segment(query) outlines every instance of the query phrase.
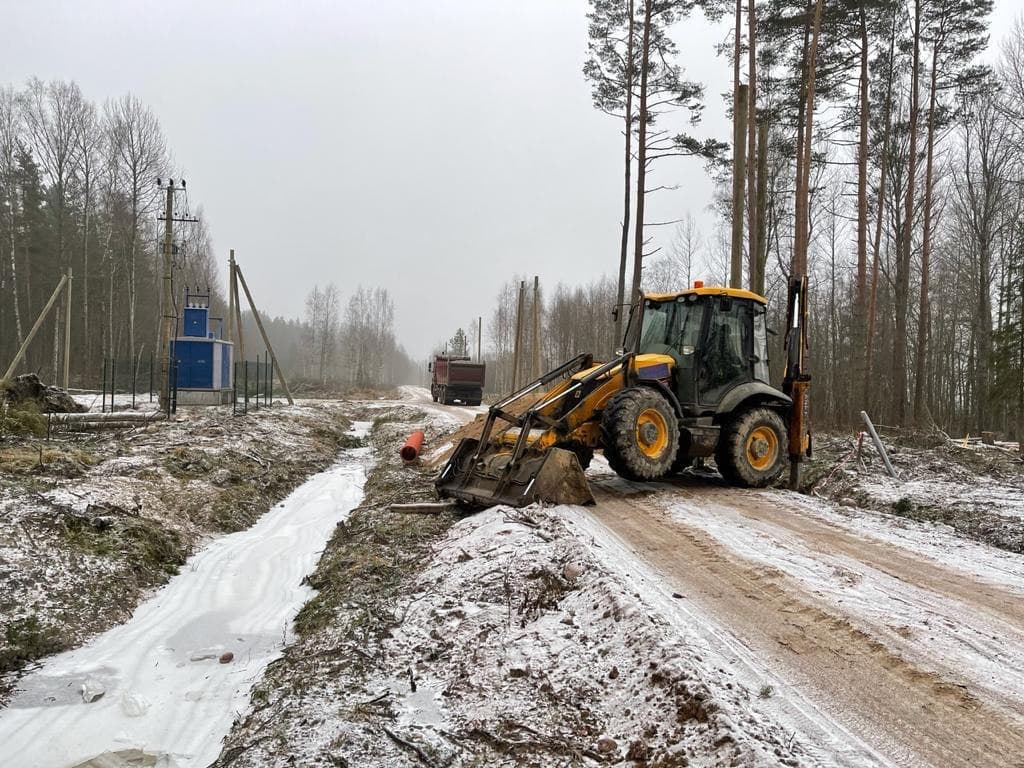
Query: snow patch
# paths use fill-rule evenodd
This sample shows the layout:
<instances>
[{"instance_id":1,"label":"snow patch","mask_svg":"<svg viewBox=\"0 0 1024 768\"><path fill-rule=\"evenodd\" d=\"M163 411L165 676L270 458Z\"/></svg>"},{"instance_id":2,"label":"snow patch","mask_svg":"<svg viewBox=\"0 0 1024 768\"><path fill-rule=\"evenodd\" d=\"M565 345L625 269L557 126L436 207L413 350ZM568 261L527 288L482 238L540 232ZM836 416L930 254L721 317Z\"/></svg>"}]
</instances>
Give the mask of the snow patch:
<instances>
[{"instance_id":1,"label":"snow patch","mask_svg":"<svg viewBox=\"0 0 1024 768\"><path fill-rule=\"evenodd\" d=\"M178 575L137 610L130 621L103 634L85 646L49 659L39 670L22 679L8 709L0 713L0 765L54 768L142 765L205 766L218 756L221 741L237 712L247 707L251 687L290 639L292 618L314 592L302 580L312 569L332 529L361 501L365 462L347 461L313 477L247 530L217 539L189 561ZM137 754L154 762L130 762L116 754ZM219 657L227 649L234 653L233 661L221 664ZM93 696L89 704L82 702L86 690Z\"/></svg>"}]
</instances>

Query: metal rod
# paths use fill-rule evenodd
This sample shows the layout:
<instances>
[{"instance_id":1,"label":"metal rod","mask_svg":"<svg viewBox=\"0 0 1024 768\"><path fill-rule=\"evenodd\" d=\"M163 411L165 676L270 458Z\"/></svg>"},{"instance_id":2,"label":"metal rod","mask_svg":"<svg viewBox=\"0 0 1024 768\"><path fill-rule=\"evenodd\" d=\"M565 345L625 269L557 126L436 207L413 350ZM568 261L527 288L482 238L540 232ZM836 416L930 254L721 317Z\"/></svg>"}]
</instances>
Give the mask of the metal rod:
<instances>
[{"instance_id":1,"label":"metal rod","mask_svg":"<svg viewBox=\"0 0 1024 768\"><path fill-rule=\"evenodd\" d=\"M868 429L870 435L876 448L882 459L888 474L892 477L897 478L897 474L893 468L887 454L874 426L866 412L862 410L860 413L861 417Z\"/></svg>"}]
</instances>

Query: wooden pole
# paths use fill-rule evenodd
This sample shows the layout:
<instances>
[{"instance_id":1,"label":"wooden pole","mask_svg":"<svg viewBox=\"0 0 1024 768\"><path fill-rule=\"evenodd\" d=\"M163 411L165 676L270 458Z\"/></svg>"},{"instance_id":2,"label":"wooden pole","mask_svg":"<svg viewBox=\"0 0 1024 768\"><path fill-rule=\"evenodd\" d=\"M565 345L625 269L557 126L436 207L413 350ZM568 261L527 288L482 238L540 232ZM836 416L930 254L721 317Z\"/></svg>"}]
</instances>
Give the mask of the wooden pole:
<instances>
[{"instance_id":1,"label":"wooden pole","mask_svg":"<svg viewBox=\"0 0 1024 768\"><path fill-rule=\"evenodd\" d=\"M542 375L541 366L540 341L540 311L539 288L539 276L534 276L533 299L532 338L532 379L537 379Z\"/></svg>"},{"instance_id":2,"label":"wooden pole","mask_svg":"<svg viewBox=\"0 0 1024 768\"><path fill-rule=\"evenodd\" d=\"M518 387L522 329L522 316L524 307L525 281L521 281L519 290L516 317L516 325L514 341L513 369L512 374L512 390L516 391Z\"/></svg>"},{"instance_id":3,"label":"wooden pole","mask_svg":"<svg viewBox=\"0 0 1024 768\"><path fill-rule=\"evenodd\" d=\"M65 391L69 388L69 369L71 338L71 326L72 274L72 270L69 266L67 273L67 281L65 291L65 318L64 341L63 376L63 387Z\"/></svg>"},{"instance_id":4,"label":"wooden pole","mask_svg":"<svg viewBox=\"0 0 1024 768\"><path fill-rule=\"evenodd\" d=\"M477 363L482 362L482 315L478 319L477 349Z\"/></svg>"},{"instance_id":5,"label":"wooden pole","mask_svg":"<svg viewBox=\"0 0 1024 768\"><path fill-rule=\"evenodd\" d=\"M290 405L294 403L291 393L270 341L266 333L258 312L239 266L235 264L235 271L241 286L244 292L253 315L266 347L270 354L273 365L276 369L286 396Z\"/></svg>"},{"instance_id":6,"label":"wooden pole","mask_svg":"<svg viewBox=\"0 0 1024 768\"><path fill-rule=\"evenodd\" d=\"M241 319L240 304L240 297L238 287L238 279L239 269L236 262L233 259L233 251L232 253L232 274L231 279L235 301L234 312L235 310L235 329L237 337L236 351L237 355L236 359L245 362L244 335Z\"/></svg>"},{"instance_id":7,"label":"wooden pole","mask_svg":"<svg viewBox=\"0 0 1024 768\"><path fill-rule=\"evenodd\" d=\"M746 153L748 102L748 86L744 84L737 85L734 116L734 147L731 260L729 285L733 288L742 288L742 268L744 220L744 206L746 171Z\"/></svg>"},{"instance_id":8,"label":"wooden pole","mask_svg":"<svg viewBox=\"0 0 1024 768\"><path fill-rule=\"evenodd\" d=\"M159 340L160 377L159 394L159 409L166 411L169 406L170 352L170 344L177 318L173 311L172 280L173 205L175 189L174 181L170 179L166 190L165 211L165 224L162 266L162 315Z\"/></svg>"},{"instance_id":9,"label":"wooden pole","mask_svg":"<svg viewBox=\"0 0 1024 768\"><path fill-rule=\"evenodd\" d=\"M61 278L48 301L40 313L28 335L25 339L6 371L3 378L8 379L12 376L18 365L22 360L28 347L55 303L61 291L64 287L69 277L65 274Z\"/></svg>"},{"instance_id":10,"label":"wooden pole","mask_svg":"<svg viewBox=\"0 0 1024 768\"><path fill-rule=\"evenodd\" d=\"M235 292L235 281L232 279L234 270L234 250L231 248L229 259L229 302L226 332L226 341L235 342L234 334L235 312L236 297Z\"/></svg>"}]
</instances>

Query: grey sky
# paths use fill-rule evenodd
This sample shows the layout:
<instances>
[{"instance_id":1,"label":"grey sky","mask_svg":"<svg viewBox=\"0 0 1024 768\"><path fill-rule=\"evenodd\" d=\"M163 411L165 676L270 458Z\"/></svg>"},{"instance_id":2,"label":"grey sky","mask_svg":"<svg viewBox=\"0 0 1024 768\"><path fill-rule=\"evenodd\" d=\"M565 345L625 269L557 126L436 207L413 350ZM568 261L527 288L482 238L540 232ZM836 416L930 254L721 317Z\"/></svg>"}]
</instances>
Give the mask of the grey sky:
<instances>
[{"instance_id":1,"label":"grey sky","mask_svg":"<svg viewBox=\"0 0 1024 768\"><path fill-rule=\"evenodd\" d=\"M202 204L223 264L233 247L258 302L269 315L301 316L305 294L317 283L336 282L345 297L358 284L387 286L396 302L396 334L411 353L420 355L480 314L487 316L500 283L516 274L539 274L544 284L587 281L617 269L617 229L621 211L621 149L618 123L594 110L581 71L586 47L586 0L418 0L275 2L211 0L76 2L6 0L0 62L6 81L20 85L28 77L75 79L96 102L131 90L157 112L195 204ZM699 133L728 138L720 94L729 86L730 68L713 50L727 32L697 19L679 27L677 37L687 75L708 85L708 108ZM657 184L681 184L680 190L655 195L649 204L650 220L674 219L689 209L709 235L711 186L698 160L680 160L659 169ZM1017 14L1017 0L997 0L993 37L997 41Z\"/></svg>"}]
</instances>

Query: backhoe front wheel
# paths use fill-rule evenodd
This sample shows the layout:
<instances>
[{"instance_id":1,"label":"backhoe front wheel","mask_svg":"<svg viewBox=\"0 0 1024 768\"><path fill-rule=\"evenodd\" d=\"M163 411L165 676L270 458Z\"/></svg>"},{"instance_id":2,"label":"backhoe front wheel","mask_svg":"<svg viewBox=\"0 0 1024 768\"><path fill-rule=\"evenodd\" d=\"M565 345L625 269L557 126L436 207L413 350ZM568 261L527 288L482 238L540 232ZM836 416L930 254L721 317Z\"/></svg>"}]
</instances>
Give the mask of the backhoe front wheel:
<instances>
[{"instance_id":1,"label":"backhoe front wheel","mask_svg":"<svg viewBox=\"0 0 1024 768\"><path fill-rule=\"evenodd\" d=\"M605 457L613 470L622 477L632 480L646 481L659 479L668 473L676 457L679 443L679 432L677 416L668 401L658 391L645 387L634 387L623 391L612 398L604 410L601 423L602 439Z\"/></svg>"},{"instance_id":2,"label":"backhoe front wheel","mask_svg":"<svg viewBox=\"0 0 1024 768\"><path fill-rule=\"evenodd\" d=\"M723 426L715 457L718 468L724 479L731 485L747 487L765 487L777 479L784 469L786 460L787 432L781 416L774 410L762 407L756 407L736 415L729 423Z\"/></svg>"}]
</instances>

